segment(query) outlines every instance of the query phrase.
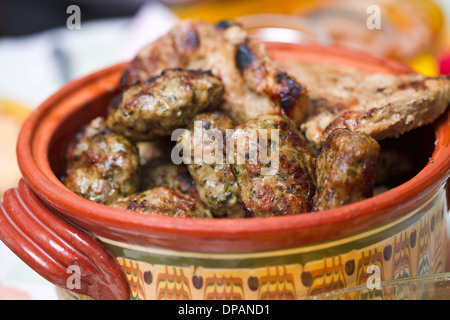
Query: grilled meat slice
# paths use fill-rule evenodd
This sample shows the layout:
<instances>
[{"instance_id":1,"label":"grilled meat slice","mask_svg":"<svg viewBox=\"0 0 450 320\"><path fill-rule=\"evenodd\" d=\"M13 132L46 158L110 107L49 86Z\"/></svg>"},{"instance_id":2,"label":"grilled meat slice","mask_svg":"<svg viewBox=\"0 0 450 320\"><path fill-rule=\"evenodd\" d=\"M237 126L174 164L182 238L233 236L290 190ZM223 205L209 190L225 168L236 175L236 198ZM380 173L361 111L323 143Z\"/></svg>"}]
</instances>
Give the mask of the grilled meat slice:
<instances>
[{"instance_id":1,"label":"grilled meat slice","mask_svg":"<svg viewBox=\"0 0 450 320\"><path fill-rule=\"evenodd\" d=\"M240 198L240 192L239 187L229 165L226 161L226 142L227 138L226 131L235 128L236 124L230 117L220 112L198 114L194 119L189 129L182 135L177 145L178 149L183 152L183 156L187 164L188 169L195 182L197 190L202 201L215 217L220 217L237 218L244 217L245 213L243 205ZM185 151L189 151L190 155L186 154ZM201 159L198 159L200 154Z\"/></svg>"},{"instance_id":2,"label":"grilled meat slice","mask_svg":"<svg viewBox=\"0 0 450 320\"><path fill-rule=\"evenodd\" d=\"M302 121L306 115L308 104L308 96L306 87L276 65L265 52L264 48L250 39L242 26L236 23L228 21L223 21L217 24L208 23L198 20L183 20L165 35L142 49L128 65L121 79L122 86L126 88L158 74L166 68L177 68L209 70L223 81L225 88L224 101L221 108L232 116L236 121L244 122L262 114L285 114L298 123Z\"/></svg>"},{"instance_id":3,"label":"grilled meat slice","mask_svg":"<svg viewBox=\"0 0 450 320\"><path fill-rule=\"evenodd\" d=\"M313 209L315 211L325 210L338 207L356 202L373 196L377 161L380 149L378 142L365 133L359 132L354 132L345 128L337 128L328 137L316 161L317 187Z\"/></svg>"},{"instance_id":4,"label":"grilled meat slice","mask_svg":"<svg viewBox=\"0 0 450 320\"><path fill-rule=\"evenodd\" d=\"M450 102L450 76L428 77L417 74L405 74L401 75L374 73L336 64L286 61L279 63L308 87L310 98L310 104L308 116L301 128L307 139L315 144L316 148L320 149L320 145L335 128L346 128L367 133L379 141L386 138L397 137L406 132L433 122L445 111Z\"/></svg>"},{"instance_id":5,"label":"grilled meat slice","mask_svg":"<svg viewBox=\"0 0 450 320\"><path fill-rule=\"evenodd\" d=\"M158 215L188 218L211 218L210 214L199 201L181 192L181 191L164 186L160 186L119 199L110 205L112 207L128 211L132 211L150 215Z\"/></svg>"},{"instance_id":6,"label":"grilled meat slice","mask_svg":"<svg viewBox=\"0 0 450 320\"><path fill-rule=\"evenodd\" d=\"M134 193L138 190L139 184L139 173L140 169L139 158L139 152L135 144L134 144L124 137L110 131L107 127L103 118L97 118L92 121L77 134L74 140L70 145L67 152L67 167L63 182L70 190L82 197L95 202L104 204L108 204L120 197L129 195Z\"/></svg>"},{"instance_id":7,"label":"grilled meat slice","mask_svg":"<svg viewBox=\"0 0 450 320\"><path fill-rule=\"evenodd\" d=\"M216 77L207 72L176 69L163 70L161 75L151 78L146 81L134 85L124 91L120 100L117 104L110 107L107 124L115 132L121 134L134 141L152 140L164 136L170 136L175 129L187 126L196 114L209 108L214 108L221 102L224 88L222 82Z\"/></svg>"},{"instance_id":8,"label":"grilled meat slice","mask_svg":"<svg viewBox=\"0 0 450 320\"><path fill-rule=\"evenodd\" d=\"M285 117L273 115L264 115L237 127L233 136L233 142L235 146L234 163L231 168L237 179L241 192L241 197L250 217L259 217L298 214L311 211L315 187L314 157L302 134L296 130L295 125Z\"/></svg>"}]
</instances>

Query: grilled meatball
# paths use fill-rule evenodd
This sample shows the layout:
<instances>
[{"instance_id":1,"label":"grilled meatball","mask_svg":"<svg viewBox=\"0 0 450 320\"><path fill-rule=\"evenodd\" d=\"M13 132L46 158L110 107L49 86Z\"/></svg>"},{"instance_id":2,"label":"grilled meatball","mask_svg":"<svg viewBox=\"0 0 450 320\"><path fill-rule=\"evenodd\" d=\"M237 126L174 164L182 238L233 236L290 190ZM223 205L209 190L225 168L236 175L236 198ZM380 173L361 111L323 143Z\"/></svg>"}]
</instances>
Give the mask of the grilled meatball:
<instances>
[{"instance_id":1,"label":"grilled meatball","mask_svg":"<svg viewBox=\"0 0 450 320\"><path fill-rule=\"evenodd\" d=\"M282 116L272 115L264 115L237 127L233 136L233 142L235 146L234 163L231 168L237 179L241 192L241 197L250 217L256 217L275 216L296 214L311 211L315 188L314 157L303 136L295 128L294 124L288 119ZM269 155L266 159L262 151ZM266 133L260 129L267 129Z\"/></svg>"},{"instance_id":2,"label":"grilled meatball","mask_svg":"<svg viewBox=\"0 0 450 320\"><path fill-rule=\"evenodd\" d=\"M222 81L208 72L177 69L164 70L161 75L153 77L142 83L132 86L123 92L121 99L110 107L107 123L112 131L121 134L134 141L152 140L164 136L170 136L175 129L187 126L196 114L209 108L214 108L221 102L224 90Z\"/></svg>"},{"instance_id":3,"label":"grilled meatball","mask_svg":"<svg viewBox=\"0 0 450 320\"><path fill-rule=\"evenodd\" d=\"M200 199L194 182L185 164L181 164L177 165L163 160L154 160L144 165L142 170L141 181L141 189L145 190L153 188L157 186L166 186L170 188L177 189L184 193L189 195L195 199Z\"/></svg>"},{"instance_id":4,"label":"grilled meatball","mask_svg":"<svg viewBox=\"0 0 450 320\"><path fill-rule=\"evenodd\" d=\"M139 184L139 172L140 168L139 159L139 154L137 146L124 137L110 131L107 127L103 118L95 118L89 125L85 127L76 135L75 139L70 145L67 154L67 169L63 181L66 186L75 193L89 200L104 204L108 204L120 197L129 195L134 193L138 190Z\"/></svg>"},{"instance_id":5,"label":"grilled meatball","mask_svg":"<svg viewBox=\"0 0 450 320\"><path fill-rule=\"evenodd\" d=\"M235 128L235 122L225 114L217 112L199 114L195 117L188 131L182 136L177 145L178 148L183 151L183 156L186 160L188 169L195 182L200 198L205 205L212 213L216 217L224 217L235 218L244 217L245 212L242 204L240 200L240 192L236 179L231 170L230 165L226 163L225 144L226 146L226 130ZM201 157L200 161L196 161L196 149L201 152ZM188 156L185 151L190 151Z\"/></svg>"},{"instance_id":6,"label":"grilled meatball","mask_svg":"<svg viewBox=\"0 0 450 320\"><path fill-rule=\"evenodd\" d=\"M360 132L355 132L345 128L340 129L335 129L326 140L316 162L317 182L317 192L314 199L314 211L325 210L356 202L372 196L374 187L377 161L380 149L378 142L368 135Z\"/></svg>"},{"instance_id":7,"label":"grilled meatball","mask_svg":"<svg viewBox=\"0 0 450 320\"><path fill-rule=\"evenodd\" d=\"M118 200L110 205L110 206L124 210L137 212L150 215L158 215L189 218L211 218L210 214L199 201L181 192L181 191L164 186L160 186L138 193L134 194L128 197L118 199Z\"/></svg>"}]
</instances>

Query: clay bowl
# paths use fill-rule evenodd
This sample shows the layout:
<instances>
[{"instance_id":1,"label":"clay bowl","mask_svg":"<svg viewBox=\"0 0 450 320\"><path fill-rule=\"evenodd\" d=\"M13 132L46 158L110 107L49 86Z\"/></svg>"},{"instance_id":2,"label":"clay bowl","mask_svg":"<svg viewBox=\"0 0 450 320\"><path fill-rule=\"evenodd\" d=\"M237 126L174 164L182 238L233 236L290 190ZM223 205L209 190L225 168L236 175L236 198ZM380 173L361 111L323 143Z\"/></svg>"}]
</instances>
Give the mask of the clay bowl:
<instances>
[{"instance_id":1,"label":"clay bowl","mask_svg":"<svg viewBox=\"0 0 450 320\"><path fill-rule=\"evenodd\" d=\"M325 212L279 217L244 219L187 219L129 213L85 200L72 193L58 179L64 169L64 154L68 143L82 126L95 117L105 115L108 102L117 92L119 78L124 66L120 64L100 71L66 85L35 110L24 124L18 140L17 153L23 178L18 187L5 193L0 212L0 238L24 261L45 278L56 285L62 298L131 299L300 299L329 291L365 284L374 273L383 281L404 277L441 272L445 264L445 234L446 192L444 187L450 172L450 133L449 112L431 127L436 140L428 142L432 151L431 160L411 179L386 192L367 200ZM334 62L371 71L400 74L413 72L404 65L337 48L308 45L269 43L266 49L275 60L291 59ZM424 152L419 146L417 152Z\"/></svg>"}]
</instances>

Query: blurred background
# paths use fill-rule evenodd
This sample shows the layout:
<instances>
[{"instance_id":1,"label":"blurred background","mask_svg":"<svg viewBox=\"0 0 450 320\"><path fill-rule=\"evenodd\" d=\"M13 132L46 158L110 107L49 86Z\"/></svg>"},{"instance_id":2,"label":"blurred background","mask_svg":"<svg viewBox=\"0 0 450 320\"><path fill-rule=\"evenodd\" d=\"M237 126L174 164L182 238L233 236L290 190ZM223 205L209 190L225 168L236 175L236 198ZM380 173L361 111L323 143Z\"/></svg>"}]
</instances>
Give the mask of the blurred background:
<instances>
[{"instance_id":1,"label":"blurred background","mask_svg":"<svg viewBox=\"0 0 450 320\"><path fill-rule=\"evenodd\" d=\"M178 19L199 18L213 22L224 19L235 19L243 23L252 37L266 41L299 42L310 42L347 47L404 62L419 72L429 76L450 73L450 31L447 23L450 19L450 0L221 0L167 0L163 1L127 0L0 0L0 197L5 190L16 186L20 175L16 162L15 149L16 140L21 124L31 111L67 82L116 63L129 60L141 47L165 33ZM53 287L23 264L0 243L0 299L56 299ZM375 13L366 11L374 3L380 8L381 29L371 29L367 27L368 18Z\"/></svg>"}]
</instances>

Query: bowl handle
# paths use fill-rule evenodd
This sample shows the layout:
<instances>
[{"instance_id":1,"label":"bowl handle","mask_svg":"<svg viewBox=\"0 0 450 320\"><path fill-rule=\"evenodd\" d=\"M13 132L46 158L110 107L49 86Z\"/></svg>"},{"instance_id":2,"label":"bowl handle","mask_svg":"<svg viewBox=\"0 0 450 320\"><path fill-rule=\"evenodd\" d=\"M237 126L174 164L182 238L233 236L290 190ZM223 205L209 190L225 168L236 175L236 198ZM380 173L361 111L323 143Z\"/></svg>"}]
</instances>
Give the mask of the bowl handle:
<instances>
[{"instance_id":1,"label":"bowl handle","mask_svg":"<svg viewBox=\"0 0 450 320\"><path fill-rule=\"evenodd\" d=\"M109 300L128 299L130 295L130 287L125 274L114 255L92 235L79 228L45 205L34 193L22 179L18 187L6 191L3 196L3 203L0 203L0 239L22 260L44 278L59 287L100 300Z\"/></svg>"}]
</instances>

